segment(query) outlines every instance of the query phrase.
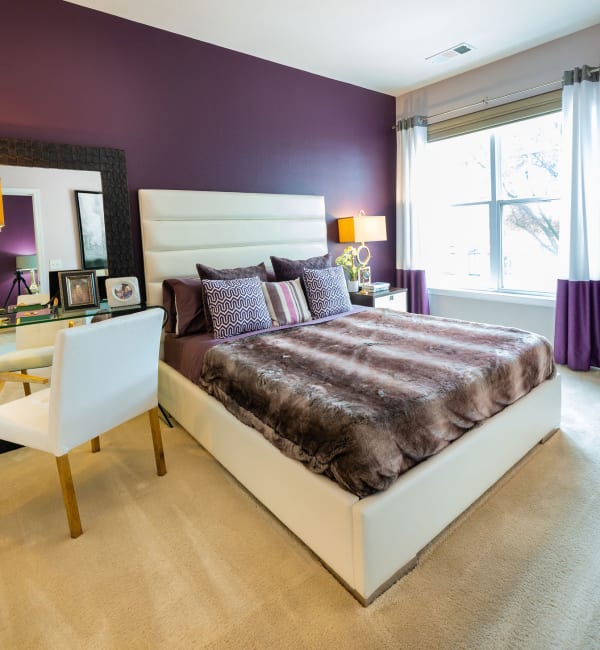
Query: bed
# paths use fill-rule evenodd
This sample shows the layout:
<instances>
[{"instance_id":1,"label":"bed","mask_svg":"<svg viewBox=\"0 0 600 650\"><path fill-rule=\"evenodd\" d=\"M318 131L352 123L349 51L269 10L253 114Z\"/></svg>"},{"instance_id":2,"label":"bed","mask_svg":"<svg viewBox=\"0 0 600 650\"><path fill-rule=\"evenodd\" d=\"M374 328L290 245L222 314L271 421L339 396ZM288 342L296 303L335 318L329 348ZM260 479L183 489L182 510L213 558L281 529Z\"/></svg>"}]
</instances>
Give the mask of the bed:
<instances>
[{"instance_id":1,"label":"bed","mask_svg":"<svg viewBox=\"0 0 600 650\"><path fill-rule=\"evenodd\" d=\"M410 469L384 491L361 498L327 478L306 469L300 462L288 458L254 429L242 423L217 400L161 360L159 370L159 401L176 420L278 519L297 535L363 605L367 605L417 563L419 552L536 445L557 429L560 422L560 378L556 375L534 388L531 392L459 438L440 453ZM275 255L299 260L327 252L327 241L324 198L319 196L280 195L168 190L139 190L147 303L162 304L162 283L164 279L192 277L197 262L221 268L251 265Z\"/></svg>"}]
</instances>

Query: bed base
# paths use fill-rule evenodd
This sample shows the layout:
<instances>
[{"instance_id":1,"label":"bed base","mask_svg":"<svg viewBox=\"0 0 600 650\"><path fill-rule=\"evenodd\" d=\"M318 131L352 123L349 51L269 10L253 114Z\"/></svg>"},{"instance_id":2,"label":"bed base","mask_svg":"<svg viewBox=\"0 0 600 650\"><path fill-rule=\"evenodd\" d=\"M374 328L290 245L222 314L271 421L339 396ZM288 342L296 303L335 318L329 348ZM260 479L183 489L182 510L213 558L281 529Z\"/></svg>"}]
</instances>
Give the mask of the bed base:
<instances>
[{"instance_id":1,"label":"bed base","mask_svg":"<svg viewBox=\"0 0 600 650\"><path fill-rule=\"evenodd\" d=\"M360 603L366 606L415 566L420 552L539 442L544 441L557 430L560 422L560 377L556 376L534 389L531 393L466 434L443 451L404 474L387 491L362 499L347 492L331 480L311 472L298 462L284 456L257 431L241 423L219 403L161 360L159 370L159 400L180 424L247 489L286 526L307 545Z\"/></svg>"}]
</instances>

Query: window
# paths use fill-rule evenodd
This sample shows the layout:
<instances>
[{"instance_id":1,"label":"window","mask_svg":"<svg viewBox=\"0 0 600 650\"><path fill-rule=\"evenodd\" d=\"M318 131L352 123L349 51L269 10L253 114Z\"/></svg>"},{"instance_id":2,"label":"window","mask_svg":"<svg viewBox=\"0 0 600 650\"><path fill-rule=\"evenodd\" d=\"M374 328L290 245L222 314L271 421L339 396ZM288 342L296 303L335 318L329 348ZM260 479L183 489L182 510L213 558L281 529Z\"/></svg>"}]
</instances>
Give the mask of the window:
<instances>
[{"instance_id":1,"label":"window","mask_svg":"<svg viewBox=\"0 0 600 650\"><path fill-rule=\"evenodd\" d=\"M559 206L560 197L558 163L561 134L561 112L554 112L502 125L431 142L427 146L427 167L432 203L423 230L429 286L520 292L549 293L555 292L558 262Z\"/></svg>"}]
</instances>

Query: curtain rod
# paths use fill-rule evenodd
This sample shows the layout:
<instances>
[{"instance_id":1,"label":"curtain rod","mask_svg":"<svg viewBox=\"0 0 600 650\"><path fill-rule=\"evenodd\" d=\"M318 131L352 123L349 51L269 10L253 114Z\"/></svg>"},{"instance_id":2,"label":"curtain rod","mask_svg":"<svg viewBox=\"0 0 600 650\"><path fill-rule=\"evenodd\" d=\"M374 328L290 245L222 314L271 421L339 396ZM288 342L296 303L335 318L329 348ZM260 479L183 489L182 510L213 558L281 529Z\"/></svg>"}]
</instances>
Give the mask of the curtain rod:
<instances>
[{"instance_id":1,"label":"curtain rod","mask_svg":"<svg viewBox=\"0 0 600 650\"><path fill-rule=\"evenodd\" d=\"M562 84L562 79L556 80L537 85L533 87L516 91L492 98L485 97L480 101L469 104L445 111L427 116L427 120L432 119L481 105L486 105L490 103L524 93L559 84ZM600 67L595 67L589 71L593 73L600 71ZM397 124L393 124L392 130L397 130Z\"/></svg>"},{"instance_id":2,"label":"curtain rod","mask_svg":"<svg viewBox=\"0 0 600 650\"><path fill-rule=\"evenodd\" d=\"M527 92L555 85L562 83L562 79L559 79L541 84L525 89L511 92L506 94L491 98L485 97L479 101L466 105L438 113L432 115L428 115L426 119L431 119L477 106L482 104L485 105L499 100L504 99Z\"/></svg>"}]
</instances>

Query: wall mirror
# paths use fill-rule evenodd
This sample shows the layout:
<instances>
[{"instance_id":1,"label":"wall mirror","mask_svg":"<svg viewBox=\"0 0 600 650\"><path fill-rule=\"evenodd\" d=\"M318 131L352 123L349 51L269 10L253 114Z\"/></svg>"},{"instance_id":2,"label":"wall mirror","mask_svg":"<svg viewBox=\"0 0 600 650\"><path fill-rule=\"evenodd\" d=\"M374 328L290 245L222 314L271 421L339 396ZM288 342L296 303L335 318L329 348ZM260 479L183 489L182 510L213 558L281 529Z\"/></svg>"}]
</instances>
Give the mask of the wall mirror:
<instances>
[{"instance_id":1,"label":"wall mirror","mask_svg":"<svg viewBox=\"0 0 600 650\"><path fill-rule=\"evenodd\" d=\"M124 151L118 149L49 143L37 141L14 139L0 139L0 165L14 166L24 168L41 168L55 170L69 170L95 172L99 173L103 201L108 269L109 274L113 276L129 276L134 274L132 238L125 156ZM52 227L52 214L44 216L44 228ZM39 268L40 274L48 274L48 260L44 260L45 266ZM31 191L35 201L35 187ZM75 231L74 236L79 240L79 234ZM82 187L78 189L95 189Z\"/></svg>"}]
</instances>

